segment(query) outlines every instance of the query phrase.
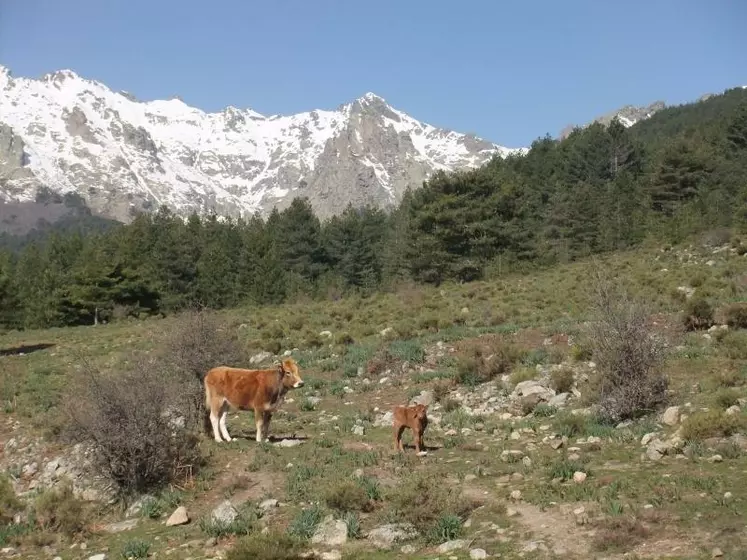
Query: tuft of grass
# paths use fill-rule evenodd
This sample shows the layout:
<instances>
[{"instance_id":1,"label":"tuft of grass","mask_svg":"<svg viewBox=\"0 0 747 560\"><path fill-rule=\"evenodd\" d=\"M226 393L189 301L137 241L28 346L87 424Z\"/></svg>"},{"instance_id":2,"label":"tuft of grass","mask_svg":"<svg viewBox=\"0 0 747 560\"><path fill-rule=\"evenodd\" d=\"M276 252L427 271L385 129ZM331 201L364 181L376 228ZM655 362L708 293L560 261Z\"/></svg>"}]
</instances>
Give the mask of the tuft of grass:
<instances>
[{"instance_id":1,"label":"tuft of grass","mask_svg":"<svg viewBox=\"0 0 747 560\"><path fill-rule=\"evenodd\" d=\"M682 424L682 432L684 440L699 441L712 437L727 437L739 431L742 423L738 416L725 414L724 410L710 410L706 412L697 412L687 417Z\"/></svg>"},{"instance_id":2,"label":"tuft of grass","mask_svg":"<svg viewBox=\"0 0 747 560\"><path fill-rule=\"evenodd\" d=\"M259 510L254 505L249 505L239 510L237 515L231 522L220 521L209 515L200 518L199 527L204 533L210 537L218 538L233 535L239 536L249 534L255 527L260 516Z\"/></svg>"},{"instance_id":3,"label":"tuft of grass","mask_svg":"<svg viewBox=\"0 0 747 560\"><path fill-rule=\"evenodd\" d=\"M552 388L558 393L567 393L571 391L574 383L574 374L572 369L568 368L553 369L550 374L550 383Z\"/></svg>"},{"instance_id":4,"label":"tuft of grass","mask_svg":"<svg viewBox=\"0 0 747 560\"><path fill-rule=\"evenodd\" d=\"M325 491L324 500L327 506L333 509L341 512L362 511L370 511L371 507L371 503L367 493L363 486L352 480L344 480Z\"/></svg>"},{"instance_id":5,"label":"tuft of grass","mask_svg":"<svg viewBox=\"0 0 747 560\"><path fill-rule=\"evenodd\" d=\"M411 362L409 363L419 364L425 362L425 351L420 343L414 340L398 340L392 342L389 346L388 351L391 356L397 360Z\"/></svg>"},{"instance_id":6,"label":"tuft of grass","mask_svg":"<svg viewBox=\"0 0 747 560\"><path fill-rule=\"evenodd\" d=\"M309 508L303 509L291 522L288 529L288 534L302 540L307 540L311 538L322 518L323 512L319 505L314 505Z\"/></svg>"},{"instance_id":7,"label":"tuft of grass","mask_svg":"<svg viewBox=\"0 0 747 560\"><path fill-rule=\"evenodd\" d=\"M148 542L138 539L134 539L126 542L121 553L121 558L125 560L140 559L147 558L151 546Z\"/></svg>"},{"instance_id":8,"label":"tuft of grass","mask_svg":"<svg viewBox=\"0 0 747 560\"><path fill-rule=\"evenodd\" d=\"M594 548L601 552L624 552L628 551L646 539L648 535L648 531L642 523L637 519L633 517L621 516L616 516L606 519L601 522L593 541Z\"/></svg>"},{"instance_id":9,"label":"tuft of grass","mask_svg":"<svg viewBox=\"0 0 747 560\"><path fill-rule=\"evenodd\" d=\"M58 531L68 536L73 536L83 532L87 523L86 511L83 502L74 496L72 484L68 483L53 489L46 490L37 496L33 504L34 515L37 525L44 531Z\"/></svg>"},{"instance_id":10,"label":"tuft of grass","mask_svg":"<svg viewBox=\"0 0 747 560\"><path fill-rule=\"evenodd\" d=\"M589 476L592 476L587 466L575 461L571 461L566 458L563 458L555 461L549 465L547 471L549 480L559 479L563 481L571 480L575 472L579 471L584 472Z\"/></svg>"},{"instance_id":11,"label":"tuft of grass","mask_svg":"<svg viewBox=\"0 0 747 560\"><path fill-rule=\"evenodd\" d=\"M227 553L226 560L295 560L301 556L302 550L302 544L298 539L285 532L275 530L265 534L255 533L238 540L235 546Z\"/></svg>"},{"instance_id":12,"label":"tuft of grass","mask_svg":"<svg viewBox=\"0 0 747 560\"><path fill-rule=\"evenodd\" d=\"M714 323L714 311L710 303L705 299L701 297L695 297L687 301L682 318L683 325L686 331L692 331L710 328Z\"/></svg>"},{"instance_id":13,"label":"tuft of grass","mask_svg":"<svg viewBox=\"0 0 747 560\"><path fill-rule=\"evenodd\" d=\"M359 515L355 512L349 511L344 514L343 519L346 525L348 538L352 539L356 539L360 537L361 533L361 528Z\"/></svg>"},{"instance_id":14,"label":"tuft of grass","mask_svg":"<svg viewBox=\"0 0 747 560\"><path fill-rule=\"evenodd\" d=\"M462 497L457 490L442 483L441 479L430 477L417 473L409 476L388 492L388 500L396 517L413 525L423 534L431 534L439 519L452 516L460 520L465 519L475 505Z\"/></svg>"},{"instance_id":15,"label":"tuft of grass","mask_svg":"<svg viewBox=\"0 0 747 560\"><path fill-rule=\"evenodd\" d=\"M463 526L462 520L459 516L451 514L444 514L437 519L426 535L426 540L432 544L439 544L448 541L457 539L461 535Z\"/></svg>"},{"instance_id":16,"label":"tuft of grass","mask_svg":"<svg viewBox=\"0 0 747 560\"><path fill-rule=\"evenodd\" d=\"M739 302L728 305L724 308L723 313L726 323L730 328L739 329L747 329L747 302Z\"/></svg>"}]
</instances>

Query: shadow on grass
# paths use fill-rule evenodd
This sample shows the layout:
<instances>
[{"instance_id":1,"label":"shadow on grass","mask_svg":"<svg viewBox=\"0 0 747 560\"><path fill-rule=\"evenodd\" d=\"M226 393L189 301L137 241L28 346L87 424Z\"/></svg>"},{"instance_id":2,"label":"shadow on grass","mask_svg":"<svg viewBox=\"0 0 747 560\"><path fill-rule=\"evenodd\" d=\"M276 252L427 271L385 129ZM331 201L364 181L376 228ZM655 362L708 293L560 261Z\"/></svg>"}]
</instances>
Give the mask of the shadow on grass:
<instances>
[{"instance_id":1,"label":"shadow on grass","mask_svg":"<svg viewBox=\"0 0 747 560\"><path fill-rule=\"evenodd\" d=\"M23 355L47 349L55 346L55 344L47 343L40 343L42 344L27 345L23 345L15 347L10 348L0 349L0 357L6 356Z\"/></svg>"}]
</instances>

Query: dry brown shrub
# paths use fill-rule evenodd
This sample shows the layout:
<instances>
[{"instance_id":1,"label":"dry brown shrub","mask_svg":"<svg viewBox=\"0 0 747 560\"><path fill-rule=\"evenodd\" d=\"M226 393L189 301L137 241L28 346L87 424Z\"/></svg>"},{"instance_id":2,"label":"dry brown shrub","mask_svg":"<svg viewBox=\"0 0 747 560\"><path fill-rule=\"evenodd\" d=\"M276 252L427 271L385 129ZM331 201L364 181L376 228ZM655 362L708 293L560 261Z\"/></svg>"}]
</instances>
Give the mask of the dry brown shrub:
<instances>
[{"instance_id":1,"label":"dry brown shrub","mask_svg":"<svg viewBox=\"0 0 747 560\"><path fill-rule=\"evenodd\" d=\"M105 373L83 359L80 373L73 381L64 400L63 412L66 419L65 434L72 441L92 445L94 449L94 461L102 473L114 482L122 493L141 492L179 480L200 466L201 460L197 444L198 417L190 413L189 393L183 381L169 374L158 360L136 356L132 364L124 370Z\"/></svg>"},{"instance_id":2,"label":"dry brown shrub","mask_svg":"<svg viewBox=\"0 0 747 560\"><path fill-rule=\"evenodd\" d=\"M597 321L589 333L594 357L600 376L598 402L602 416L618 422L651 411L665 402L668 382L662 371L664 360L664 346L647 322L648 314L644 305L631 297L626 290L597 273L594 306Z\"/></svg>"}]
</instances>

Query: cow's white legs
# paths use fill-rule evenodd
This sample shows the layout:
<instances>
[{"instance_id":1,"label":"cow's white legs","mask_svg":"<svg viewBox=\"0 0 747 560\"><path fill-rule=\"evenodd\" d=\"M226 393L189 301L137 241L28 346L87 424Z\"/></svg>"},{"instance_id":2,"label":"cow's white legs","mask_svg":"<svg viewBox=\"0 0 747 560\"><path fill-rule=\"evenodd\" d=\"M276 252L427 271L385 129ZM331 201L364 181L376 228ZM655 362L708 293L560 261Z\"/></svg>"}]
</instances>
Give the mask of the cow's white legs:
<instances>
[{"instance_id":1,"label":"cow's white legs","mask_svg":"<svg viewBox=\"0 0 747 560\"><path fill-rule=\"evenodd\" d=\"M219 424L221 433L226 442L231 442L232 440L227 430L226 424L228 409L228 405L227 407L225 403L221 408L221 414Z\"/></svg>"},{"instance_id":2,"label":"cow's white legs","mask_svg":"<svg viewBox=\"0 0 747 560\"><path fill-rule=\"evenodd\" d=\"M263 413L263 432L262 436L264 441L269 441L269 430L271 418L271 414L268 410Z\"/></svg>"},{"instance_id":3,"label":"cow's white legs","mask_svg":"<svg viewBox=\"0 0 747 560\"><path fill-rule=\"evenodd\" d=\"M263 441L264 415L262 411L255 410L256 439L257 442L260 443Z\"/></svg>"},{"instance_id":4,"label":"cow's white legs","mask_svg":"<svg viewBox=\"0 0 747 560\"><path fill-rule=\"evenodd\" d=\"M210 420L213 430L215 442L222 442L221 436L219 430L219 419L218 415L211 410L210 415Z\"/></svg>"}]
</instances>

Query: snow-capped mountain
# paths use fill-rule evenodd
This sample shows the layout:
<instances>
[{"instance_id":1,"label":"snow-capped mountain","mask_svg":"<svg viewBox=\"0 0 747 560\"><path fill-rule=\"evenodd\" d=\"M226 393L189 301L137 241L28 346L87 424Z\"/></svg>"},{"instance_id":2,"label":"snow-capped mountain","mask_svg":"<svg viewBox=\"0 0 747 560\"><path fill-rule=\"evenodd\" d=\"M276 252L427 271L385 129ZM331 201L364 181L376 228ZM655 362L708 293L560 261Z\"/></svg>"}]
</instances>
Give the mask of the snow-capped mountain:
<instances>
[{"instance_id":1,"label":"snow-capped mountain","mask_svg":"<svg viewBox=\"0 0 747 560\"><path fill-rule=\"evenodd\" d=\"M480 166L496 153L503 156L514 151L476 137L441 129L422 123L389 105L371 92L334 110L318 110L287 116L264 116L251 110L229 107L218 113L206 113L177 99L141 102L124 92L114 92L103 84L64 70L33 79L12 77L8 69L0 66L0 199L18 201L33 200L37 189L43 185L59 192L77 191L95 212L128 222L136 209L153 209L164 203L181 215L213 210L220 215L240 216L286 206L297 196L307 196L320 218L339 213L349 203L356 205L371 203L385 208L397 202L407 187L417 188L434 170L452 170Z\"/></svg>"}]
</instances>

